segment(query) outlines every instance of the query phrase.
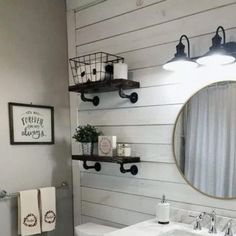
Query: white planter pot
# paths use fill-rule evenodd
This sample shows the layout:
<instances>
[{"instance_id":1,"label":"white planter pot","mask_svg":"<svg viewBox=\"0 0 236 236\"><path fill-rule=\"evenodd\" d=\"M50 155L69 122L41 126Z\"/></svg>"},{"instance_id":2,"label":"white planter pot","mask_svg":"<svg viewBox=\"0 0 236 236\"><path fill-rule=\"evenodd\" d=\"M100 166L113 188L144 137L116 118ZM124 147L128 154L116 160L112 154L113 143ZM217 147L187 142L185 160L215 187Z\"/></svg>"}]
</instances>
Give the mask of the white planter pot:
<instances>
[{"instance_id":1,"label":"white planter pot","mask_svg":"<svg viewBox=\"0 0 236 236\"><path fill-rule=\"evenodd\" d=\"M93 153L93 144L91 143L82 143L82 149L83 155L92 155Z\"/></svg>"}]
</instances>

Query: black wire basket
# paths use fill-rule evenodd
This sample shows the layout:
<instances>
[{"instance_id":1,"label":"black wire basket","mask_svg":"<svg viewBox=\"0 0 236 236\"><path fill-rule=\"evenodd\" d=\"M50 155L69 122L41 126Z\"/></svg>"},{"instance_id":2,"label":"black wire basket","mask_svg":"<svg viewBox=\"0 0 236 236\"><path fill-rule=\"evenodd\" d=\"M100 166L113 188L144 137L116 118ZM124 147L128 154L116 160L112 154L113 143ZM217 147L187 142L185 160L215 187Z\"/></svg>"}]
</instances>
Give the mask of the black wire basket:
<instances>
[{"instance_id":1,"label":"black wire basket","mask_svg":"<svg viewBox=\"0 0 236 236\"><path fill-rule=\"evenodd\" d=\"M73 78L75 84L82 84L95 82L100 81L113 79L113 67L114 63L120 63L118 62L124 63L124 58L118 56L103 52L99 52L91 54L90 54L77 57L69 59L70 64L72 72Z\"/></svg>"}]
</instances>

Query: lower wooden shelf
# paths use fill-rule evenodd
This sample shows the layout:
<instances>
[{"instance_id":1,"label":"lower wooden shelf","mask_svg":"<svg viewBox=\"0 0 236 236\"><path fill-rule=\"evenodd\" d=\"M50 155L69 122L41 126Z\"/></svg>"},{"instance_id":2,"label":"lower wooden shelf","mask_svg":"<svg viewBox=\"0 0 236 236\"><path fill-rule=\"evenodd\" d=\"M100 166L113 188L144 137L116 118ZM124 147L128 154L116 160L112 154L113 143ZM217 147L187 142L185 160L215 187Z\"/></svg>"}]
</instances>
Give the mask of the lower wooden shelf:
<instances>
[{"instance_id":1,"label":"lower wooden shelf","mask_svg":"<svg viewBox=\"0 0 236 236\"><path fill-rule=\"evenodd\" d=\"M74 160L78 160L83 161L83 167L86 169L96 169L94 170L99 171L101 170L101 166L100 162L107 162L120 164L120 170L122 173L126 173L129 172L133 175L136 175L138 172L138 168L136 165L132 165L129 169L125 169L124 166L124 164L135 163L139 163L140 161L140 157L132 157L110 156L103 156L93 155L89 156L83 155L72 155L72 159ZM91 161L96 162L95 165L91 166L89 166L87 165L87 161Z\"/></svg>"}]
</instances>

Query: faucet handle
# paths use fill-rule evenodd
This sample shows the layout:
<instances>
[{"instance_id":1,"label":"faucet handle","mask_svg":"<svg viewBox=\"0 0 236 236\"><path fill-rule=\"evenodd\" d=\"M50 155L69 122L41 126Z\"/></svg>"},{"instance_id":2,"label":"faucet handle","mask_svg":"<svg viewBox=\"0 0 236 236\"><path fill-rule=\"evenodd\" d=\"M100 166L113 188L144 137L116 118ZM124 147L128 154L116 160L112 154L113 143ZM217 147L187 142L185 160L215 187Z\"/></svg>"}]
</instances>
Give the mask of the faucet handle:
<instances>
[{"instance_id":1,"label":"faucet handle","mask_svg":"<svg viewBox=\"0 0 236 236\"><path fill-rule=\"evenodd\" d=\"M202 228L202 221L206 213L204 212L201 213L197 216L189 215L190 217L195 218L195 222L193 228L195 230L201 230Z\"/></svg>"},{"instance_id":2,"label":"faucet handle","mask_svg":"<svg viewBox=\"0 0 236 236\"><path fill-rule=\"evenodd\" d=\"M211 219L211 223L209 224L211 224L209 229L209 233L217 234L215 233L217 233L216 224L216 213L213 209L212 213L208 214L209 215Z\"/></svg>"},{"instance_id":3,"label":"faucet handle","mask_svg":"<svg viewBox=\"0 0 236 236\"><path fill-rule=\"evenodd\" d=\"M211 214L212 217L216 217L216 213L214 209Z\"/></svg>"},{"instance_id":4,"label":"faucet handle","mask_svg":"<svg viewBox=\"0 0 236 236\"><path fill-rule=\"evenodd\" d=\"M0 199L2 199L6 197L7 193L5 190L0 190Z\"/></svg>"},{"instance_id":5,"label":"faucet handle","mask_svg":"<svg viewBox=\"0 0 236 236\"><path fill-rule=\"evenodd\" d=\"M225 231L225 234L223 235L228 236L233 236L232 225L232 219L230 219L223 228L222 231Z\"/></svg>"}]
</instances>

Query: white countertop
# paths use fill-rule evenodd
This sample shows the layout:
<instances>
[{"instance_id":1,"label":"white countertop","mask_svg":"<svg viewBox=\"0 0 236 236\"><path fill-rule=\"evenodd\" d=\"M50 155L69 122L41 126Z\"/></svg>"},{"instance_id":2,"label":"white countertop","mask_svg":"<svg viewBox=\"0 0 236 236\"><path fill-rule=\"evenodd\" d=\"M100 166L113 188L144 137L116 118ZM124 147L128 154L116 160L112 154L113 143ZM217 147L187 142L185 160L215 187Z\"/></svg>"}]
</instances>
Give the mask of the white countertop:
<instances>
[{"instance_id":1,"label":"white countertop","mask_svg":"<svg viewBox=\"0 0 236 236\"><path fill-rule=\"evenodd\" d=\"M151 220L150 220L133 225L130 226L107 234L104 236L158 236L170 232L170 236L171 236L171 231L178 230L183 230L187 233L185 234L184 232L183 236L188 234L189 232L189 235L204 235L209 236L213 234L208 234L208 229L206 228L202 228L202 230L193 230L193 225L189 224L180 223L174 222L170 222L170 223L166 225L158 224L156 220L157 219L153 219ZM215 236L222 236L225 234L221 232L218 233L213 235Z\"/></svg>"}]
</instances>

